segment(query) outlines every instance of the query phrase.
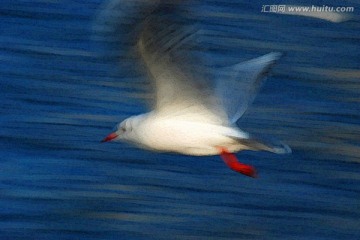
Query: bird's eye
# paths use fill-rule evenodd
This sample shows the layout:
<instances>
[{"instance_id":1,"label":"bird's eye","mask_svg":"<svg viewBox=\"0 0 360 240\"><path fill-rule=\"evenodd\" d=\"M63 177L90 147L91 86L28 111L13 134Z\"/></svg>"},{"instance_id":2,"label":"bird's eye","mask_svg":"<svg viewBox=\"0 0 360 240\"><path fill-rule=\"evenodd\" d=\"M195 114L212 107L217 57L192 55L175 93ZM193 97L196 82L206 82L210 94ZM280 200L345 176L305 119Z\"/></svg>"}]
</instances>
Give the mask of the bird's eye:
<instances>
[{"instance_id":1,"label":"bird's eye","mask_svg":"<svg viewBox=\"0 0 360 240\"><path fill-rule=\"evenodd\" d=\"M125 132L126 130L126 128L124 127L119 128L121 129L121 131Z\"/></svg>"}]
</instances>

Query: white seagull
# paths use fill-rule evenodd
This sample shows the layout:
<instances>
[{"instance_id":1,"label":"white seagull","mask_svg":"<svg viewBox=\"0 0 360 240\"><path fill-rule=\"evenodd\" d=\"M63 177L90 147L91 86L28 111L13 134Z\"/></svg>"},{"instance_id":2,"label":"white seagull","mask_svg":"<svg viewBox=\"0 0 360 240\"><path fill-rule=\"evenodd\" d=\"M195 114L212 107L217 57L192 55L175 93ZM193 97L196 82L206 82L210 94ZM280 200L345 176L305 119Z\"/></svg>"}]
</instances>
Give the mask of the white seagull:
<instances>
[{"instance_id":1,"label":"white seagull","mask_svg":"<svg viewBox=\"0 0 360 240\"><path fill-rule=\"evenodd\" d=\"M175 37L167 42L156 41L147 34L149 30L145 30L139 40L138 49L153 81L155 92L155 105L151 111L147 113L130 117L118 124L115 131L104 138L102 142L117 140L130 142L142 148L160 152L170 152L195 156L220 155L229 168L235 171L254 178L256 174L254 167L239 162L233 153L244 150L252 150L256 151L263 150L279 154L287 153L291 151L289 147L283 144L276 146L270 145L253 138L247 133L236 126L236 122L244 113L254 98L256 93L273 63L280 57L280 53L270 53L254 59L221 69L223 78L212 89L191 72L187 70L186 64L176 64L172 50L175 40L182 37Z\"/></svg>"}]
</instances>

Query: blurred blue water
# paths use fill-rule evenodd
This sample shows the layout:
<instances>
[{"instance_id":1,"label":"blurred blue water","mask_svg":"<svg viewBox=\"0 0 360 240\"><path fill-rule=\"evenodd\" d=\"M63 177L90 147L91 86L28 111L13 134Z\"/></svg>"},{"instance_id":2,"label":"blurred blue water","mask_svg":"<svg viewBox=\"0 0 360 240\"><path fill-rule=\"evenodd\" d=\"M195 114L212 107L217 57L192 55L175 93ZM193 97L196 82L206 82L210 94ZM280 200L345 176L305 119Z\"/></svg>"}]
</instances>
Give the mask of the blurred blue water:
<instances>
[{"instance_id":1,"label":"blurred blue water","mask_svg":"<svg viewBox=\"0 0 360 240\"><path fill-rule=\"evenodd\" d=\"M122 43L121 27L113 42L108 42L114 28L103 34L97 33L113 25L99 18L105 1L13 1L3 0L0 4L0 112L0 203L0 239L289 239L358 239L360 235L360 140L359 30L358 11L360 5L355 1L326 1L329 6L355 6L354 19L343 23L331 23L318 19L261 13L261 5L270 3L229 0L204 1L191 7L195 13L194 21L207 31L202 40L207 48L206 55L214 67L242 61L273 51L285 53L253 104L239 124L248 132L272 135L287 142L293 149L293 155L277 156L267 153L244 152L237 155L245 162L251 163L259 170L260 178L255 180L231 172L218 157L194 157L152 153L138 149L126 144L99 144L99 140L111 130L112 126L127 116L146 111L142 100L147 97L145 79L137 73L133 59L121 57L127 45L114 54L106 46ZM321 1L292 1L285 4L326 4Z\"/></svg>"}]
</instances>

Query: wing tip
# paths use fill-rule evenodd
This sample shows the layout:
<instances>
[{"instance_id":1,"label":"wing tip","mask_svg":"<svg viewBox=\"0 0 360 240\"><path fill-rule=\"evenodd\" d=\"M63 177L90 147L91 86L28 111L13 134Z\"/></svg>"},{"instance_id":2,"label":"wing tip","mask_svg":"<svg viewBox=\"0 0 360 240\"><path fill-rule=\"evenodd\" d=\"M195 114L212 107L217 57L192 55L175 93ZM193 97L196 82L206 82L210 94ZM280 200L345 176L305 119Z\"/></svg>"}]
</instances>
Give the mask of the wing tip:
<instances>
[{"instance_id":1,"label":"wing tip","mask_svg":"<svg viewBox=\"0 0 360 240\"><path fill-rule=\"evenodd\" d=\"M261 151L266 151L277 154L291 154L292 152L291 148L286 144L273 139L267 139L261 138L263 139L256 138L253 136L248 137L250 138L238 138L238 140L242 145L246 146L248 150Z\"/></svg>"}]
</instances>

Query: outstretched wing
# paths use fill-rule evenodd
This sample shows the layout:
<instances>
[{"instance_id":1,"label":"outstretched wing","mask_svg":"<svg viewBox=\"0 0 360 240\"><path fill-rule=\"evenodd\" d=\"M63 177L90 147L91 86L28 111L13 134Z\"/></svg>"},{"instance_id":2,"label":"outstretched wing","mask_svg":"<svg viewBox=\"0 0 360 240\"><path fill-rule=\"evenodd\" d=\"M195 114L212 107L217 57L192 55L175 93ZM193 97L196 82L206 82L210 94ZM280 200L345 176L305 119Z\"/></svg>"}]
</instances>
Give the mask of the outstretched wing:
<instances>
[{"instance_id":1,"label":"outstretched wing","mask_svg":"<svg viewBox=\"0 0 360 240\"><path fill-rule=\"evenodd\" d=\"M140 53L150 74L149 74L154 83L155 99L154 110L161 114L169 116L178 115L176 116L192 120L222 124L227 121L224 111L219 108L218 100L214 97L214 93L209 84L207 77L200 60L196 55L191 47L190 43L196 41L196 28L182 25L176 23L172 24L164 18L159 19L152 17L146 23L138 44Z\"/></svg>"},{"instance_id":2,"label":"outstretched wing","mask_svg":"<svg viewBox=\"0 0 360 240\"><path fill-rule=\"evenodd\" d=\"M231 66L222 68L219 73L222 79L218 79L215 92L219 99L221 99L222 106L225 110L230 122L235 123L244 113L248 107L254 100L255 96L265 79L267 74L271 67L281 55L280 53L274 52L257 58Z\"/></svg>"}]
</instances>

